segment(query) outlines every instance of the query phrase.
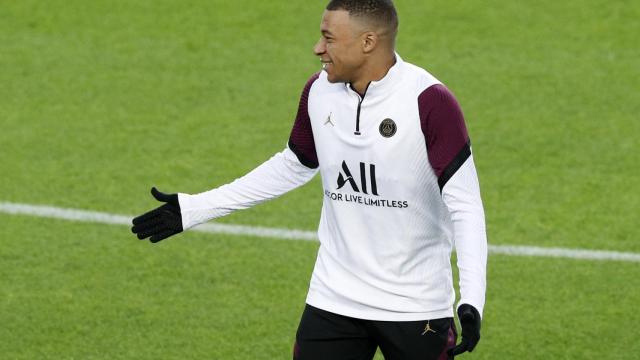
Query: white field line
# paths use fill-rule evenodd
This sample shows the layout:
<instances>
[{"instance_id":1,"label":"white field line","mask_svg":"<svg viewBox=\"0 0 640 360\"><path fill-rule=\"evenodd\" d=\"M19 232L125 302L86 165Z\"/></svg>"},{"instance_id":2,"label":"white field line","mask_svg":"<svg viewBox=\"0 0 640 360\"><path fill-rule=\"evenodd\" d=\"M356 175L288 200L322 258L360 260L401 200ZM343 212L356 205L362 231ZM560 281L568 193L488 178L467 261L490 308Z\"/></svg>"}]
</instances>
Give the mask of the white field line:
<instances>
[{"instance_id":1,"label":"white field line","mask_svg":"<svg viewBox=\"0 0 640 360\"><path fill-rule=\"evenodd\" d=\"M120 225L131 225L132 216L114 214L99 212L39 205L35 205L5 202L0 202L0 213L59 219L80 222L85 222ZM551 257L594 260L617 261L640 262L640 254L636 253L595 250L559 248L548 248L527 246L489 245L489 253L519 256L528 256ZM239 225L217 224L210 223L200 225L189 231L196 231L208 233L217 233L294 240L317 241L317 232L309 231L262 227Z\"/></svg>"}]
</instances>

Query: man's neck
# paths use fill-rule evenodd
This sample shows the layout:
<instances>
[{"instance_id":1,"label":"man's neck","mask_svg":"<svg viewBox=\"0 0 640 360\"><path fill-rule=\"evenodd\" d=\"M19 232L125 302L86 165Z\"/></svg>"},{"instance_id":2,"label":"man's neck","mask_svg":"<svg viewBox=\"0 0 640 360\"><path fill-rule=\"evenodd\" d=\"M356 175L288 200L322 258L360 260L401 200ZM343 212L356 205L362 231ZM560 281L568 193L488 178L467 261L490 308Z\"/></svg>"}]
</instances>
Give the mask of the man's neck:
<instances>
[{"instance_id":1,"label":"man's neck","mask_svg":"<svg viewBox=\"0 0 640 360\"><path fill-rule=\"evenodd\" d=\"M368 86L371 81L378 81L385 77L389 70L396 62L395 53L391 53L390 56L386 56L377 61L373 61L364 68L361 76L355 82L351 82L351 86L360 96L364 96Z\"/></svg>"}]
</instances>

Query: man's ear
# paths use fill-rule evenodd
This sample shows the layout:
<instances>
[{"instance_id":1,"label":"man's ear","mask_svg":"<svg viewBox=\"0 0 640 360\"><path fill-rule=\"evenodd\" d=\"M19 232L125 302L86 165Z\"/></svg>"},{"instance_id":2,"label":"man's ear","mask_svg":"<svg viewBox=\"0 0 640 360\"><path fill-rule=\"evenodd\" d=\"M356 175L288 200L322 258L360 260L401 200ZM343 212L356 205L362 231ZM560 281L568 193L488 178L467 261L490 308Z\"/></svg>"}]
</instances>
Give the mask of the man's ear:
<instances>
[{"instance_id":1,"label":"man's ear","mask_svg":"<svg viewBox=\"0 0 640 360\"><path fill-rule=\"evenodd\" d=\"M362 36L362 48L364 53L371 53L375 48L376 47L379 40L378 34L372 31L367 31L369 32L365 32Z\"/></svg>"}]
</instances>

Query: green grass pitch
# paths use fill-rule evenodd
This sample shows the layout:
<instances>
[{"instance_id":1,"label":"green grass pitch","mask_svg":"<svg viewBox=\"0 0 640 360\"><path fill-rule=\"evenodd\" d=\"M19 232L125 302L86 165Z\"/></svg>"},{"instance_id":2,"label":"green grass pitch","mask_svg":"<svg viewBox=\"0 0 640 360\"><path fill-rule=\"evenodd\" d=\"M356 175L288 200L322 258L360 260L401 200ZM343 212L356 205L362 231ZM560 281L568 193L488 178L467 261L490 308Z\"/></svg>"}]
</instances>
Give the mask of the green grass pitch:
<instances>
[{"instance_id":1,"label":"green grass pitch","mask_svg":"<svg viewBox=\"0 0 640 360\"><path fill-rule=\"evenodd\" d=\"M321 67L311 50L317 38L324 1L148 1L23 1L3 1L0 8L0 201L51 205L134 215L155 206L147 190L154 184L164 191L198 192L238 178L285 146L301 90L309 76ZM640 200L639 162L640 50L635 39L640 32L640 5L633 1L574 0L529 2L396 0L401 22L398 51L406 61L425 67L454 91L465 112L481 183L490 243L640 252L637 216ZM71 222L0 214L0 359L186 359L286 359L290 354L318 244L314 243L195 233L186 233L157 245L137 241L126 227ZM489 257L487 301L481 343L468 359L635 359L640 351L637 336L640 264L494 255ZM323 197L318 177L308 185L267 204L218 220L227 223L315 230Z\"/></svg>"}]
</instances>

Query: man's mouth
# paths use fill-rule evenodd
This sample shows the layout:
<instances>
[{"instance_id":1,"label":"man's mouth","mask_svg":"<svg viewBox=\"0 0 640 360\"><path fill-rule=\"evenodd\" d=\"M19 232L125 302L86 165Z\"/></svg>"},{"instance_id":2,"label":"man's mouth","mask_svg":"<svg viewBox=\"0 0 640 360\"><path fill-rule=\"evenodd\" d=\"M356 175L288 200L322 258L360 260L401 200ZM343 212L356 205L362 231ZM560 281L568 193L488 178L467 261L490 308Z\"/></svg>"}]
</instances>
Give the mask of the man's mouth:
<instances>
[{"instance_id":1,"label":"man's mouth","mask_svg":"<svg viewBox=\"0 0 640 360\"><path fill-rule=\"evenodd\" d=\"M325 61L321 60L322 65L322 69L325 70L326 70L327 66L333 62L329 61Z\"/></svg>"}]
</instances>

